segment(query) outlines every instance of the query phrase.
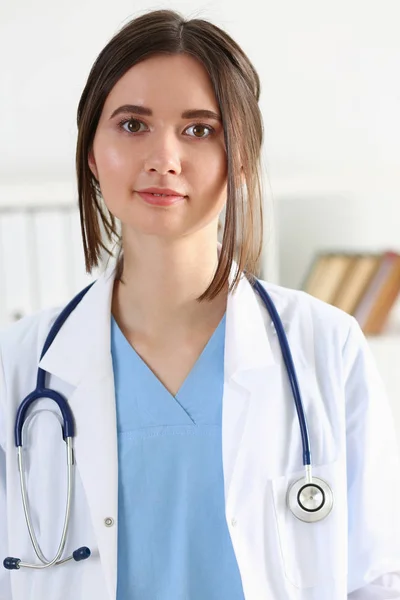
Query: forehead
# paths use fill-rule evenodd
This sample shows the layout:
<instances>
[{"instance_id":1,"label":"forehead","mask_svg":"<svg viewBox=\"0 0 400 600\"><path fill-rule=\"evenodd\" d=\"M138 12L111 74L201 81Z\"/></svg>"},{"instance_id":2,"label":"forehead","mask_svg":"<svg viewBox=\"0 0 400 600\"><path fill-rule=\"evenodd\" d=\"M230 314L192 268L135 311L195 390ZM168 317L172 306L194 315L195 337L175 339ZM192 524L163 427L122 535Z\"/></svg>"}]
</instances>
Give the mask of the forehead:
<instances>
[{"instance_id":1,"label":"forehead","mask_svg":"<svg viewBox=\"0 0 400 600\"><path fill-rule=\"evenodd\" d=\"M210 78L204 66L193 57L182 54L177 55L159 55L153 56L131 67L116 83L107 97L104 107L104 111L110 114L119 104L128 103L151 106L155 114L164 110L179 112L192 108L201 108L218 110L218 105Z\"/></svg>"}]
</instances>

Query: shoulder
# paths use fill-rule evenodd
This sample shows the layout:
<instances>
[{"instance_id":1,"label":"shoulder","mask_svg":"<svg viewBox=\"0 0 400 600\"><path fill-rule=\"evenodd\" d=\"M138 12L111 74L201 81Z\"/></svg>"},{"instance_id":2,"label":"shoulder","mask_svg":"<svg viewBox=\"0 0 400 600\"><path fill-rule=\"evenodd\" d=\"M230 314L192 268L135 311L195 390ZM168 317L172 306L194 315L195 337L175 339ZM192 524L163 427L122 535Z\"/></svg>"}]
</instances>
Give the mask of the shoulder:
<instances>
[{"instance_id":1,"label":"shoulder","mask_svg":"<svg viewBox=\"0 0 400 600\"><path fill-rule=\"evenodd\" d=\"M303 291L288 288L267 282L260 281L274 303L284 325L290 348L294 352L299 365L314 373L317 379L318 388L324 389L324 394L329 395L333 389L337 391L332 398L332 403L339 399L344 391L347 397L348 409L366 402L368 397L372 392L381 399L382 404L387 402L380 375L367 339L356 319L352 316L338 308L320 300ZM349 398L354 399L351 405Z\"/></svg>"},{"instance_id":2,"label":"shoulder","mask_svg":"<svg viewBox=\"0 0 400 600\"><path fill-rule=\"evenodd\" d=\"M275 306L286 329L302 330L306 334L312 334L314 338L314 345L319 346L323 345L343 349L350 335L354 331L360 335L360 329L356 319L342 310L303 291L286 287L266 281L260 280L261 285L265 288Z\"/></svg>"},{"instance_id":3,"label":"shoulder","mask_svg":"<svg viewBox=\"0 0 400 600\"><path fill-rule=\"evenodd\" d=\"M7 326L0 331L0 446L4 447L6 437L4 426L7 420L1 416L3 409L7 415L7 407L13 398L18 403L31 389L35 379L42 349L48 332L60 311L58 308L49 308L27 316Z\"/></svg>"},{"instance_id":4,"label":"shoulder","mask_svg":"<svg viewBox=\"0 0 400 600\"><path fill-rule=\"evenodd\" d=\"M63 307L50 307L52 308L43 309L31 315L26 316L19 320L6 326L0 330L0 355L4 369L17 356L25 356L28 351L37 362L45 340L49 330Z\"/></svg>"}]
</instances>

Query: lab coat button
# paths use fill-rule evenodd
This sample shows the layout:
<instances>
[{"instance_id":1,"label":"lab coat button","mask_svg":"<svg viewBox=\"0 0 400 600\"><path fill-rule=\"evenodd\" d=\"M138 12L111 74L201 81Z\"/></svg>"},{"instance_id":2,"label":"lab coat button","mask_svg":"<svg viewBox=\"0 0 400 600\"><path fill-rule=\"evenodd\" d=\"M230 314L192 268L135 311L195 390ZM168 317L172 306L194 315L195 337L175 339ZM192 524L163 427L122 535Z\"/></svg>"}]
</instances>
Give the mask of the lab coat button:
<instances>
[{"instance_id":1,"label":"lab coat button","mask_svg":"<svg viewBox=\"0 0 400 600\"><path fill-rule=\"evenodd\" d=\"M106 527L112 527L114 524L114 519L110 518L112 517L107 517L109 518L104 519L104 523Z\"/></svg>"},{"instance_id":2,"label":"lab coat button","mask_svg":"<svg viewBox=\"0 0 400 600\"><path fill-rule=\"evenodd\" d=\"M237 523L236 519L234 518L232 518L231 523L232 527L235 527Z\"/></svg>"}]
</instances>

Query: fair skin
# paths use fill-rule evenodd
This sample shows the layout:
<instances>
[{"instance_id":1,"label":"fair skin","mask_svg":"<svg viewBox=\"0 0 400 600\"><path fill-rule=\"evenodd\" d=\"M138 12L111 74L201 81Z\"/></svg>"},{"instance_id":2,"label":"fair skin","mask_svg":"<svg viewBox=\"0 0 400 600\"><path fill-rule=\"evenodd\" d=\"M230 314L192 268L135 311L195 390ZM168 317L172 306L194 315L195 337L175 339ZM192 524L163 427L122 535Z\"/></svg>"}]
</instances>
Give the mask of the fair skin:
<instances>
[{"instance_id":1,"label":"fair skin","mask_svg":"<svg viewBox=\"0 0 400 600\"><path fill-rule=\"evenodd\" d=\"M227 287L213 300L200 303L196 300L210 285L218 264L217 241L218 218L226 202L227 188L227 162L222 123L210 117L182 118L182 112L192 109L206 109L221 115L211 82L203 66L192 57L184 55L158 55L145 60L131 68L115 85L106 100L96 132L88 165L99 182L104 200L110 212L121 220L124 257L123 283L116 281L114 285L112 313L125 336L172 394L176 393L226 311ZM135 192L152 186L172 188L185 194L184 200L168 207L150 206ZM130 110L110 118L115 109L126 104L143 106L152 109L152 116L142 116Z\"/></svg>"}]
</instances>

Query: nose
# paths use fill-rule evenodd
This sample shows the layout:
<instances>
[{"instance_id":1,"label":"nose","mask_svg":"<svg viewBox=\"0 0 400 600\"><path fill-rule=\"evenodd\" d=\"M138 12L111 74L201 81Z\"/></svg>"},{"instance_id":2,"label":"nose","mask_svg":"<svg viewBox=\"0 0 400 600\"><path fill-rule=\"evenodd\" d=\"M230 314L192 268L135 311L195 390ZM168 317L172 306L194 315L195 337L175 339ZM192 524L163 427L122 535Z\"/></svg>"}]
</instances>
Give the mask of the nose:
<instances>
[{"instance_id":1,"label":"nose","mask_svg":"<svg viewBox=\"0 0 400 600\"><path fill-rule=\"evenodd\" d=\"M181 161L179 143L176 139L175 134L169 132L165 132L158 135L154 135L152 140L150 140L145 161L145 171L156 171L161 174L165 174L171 172L178 174L181 172Z\"/></svg>"}]
</instances>

